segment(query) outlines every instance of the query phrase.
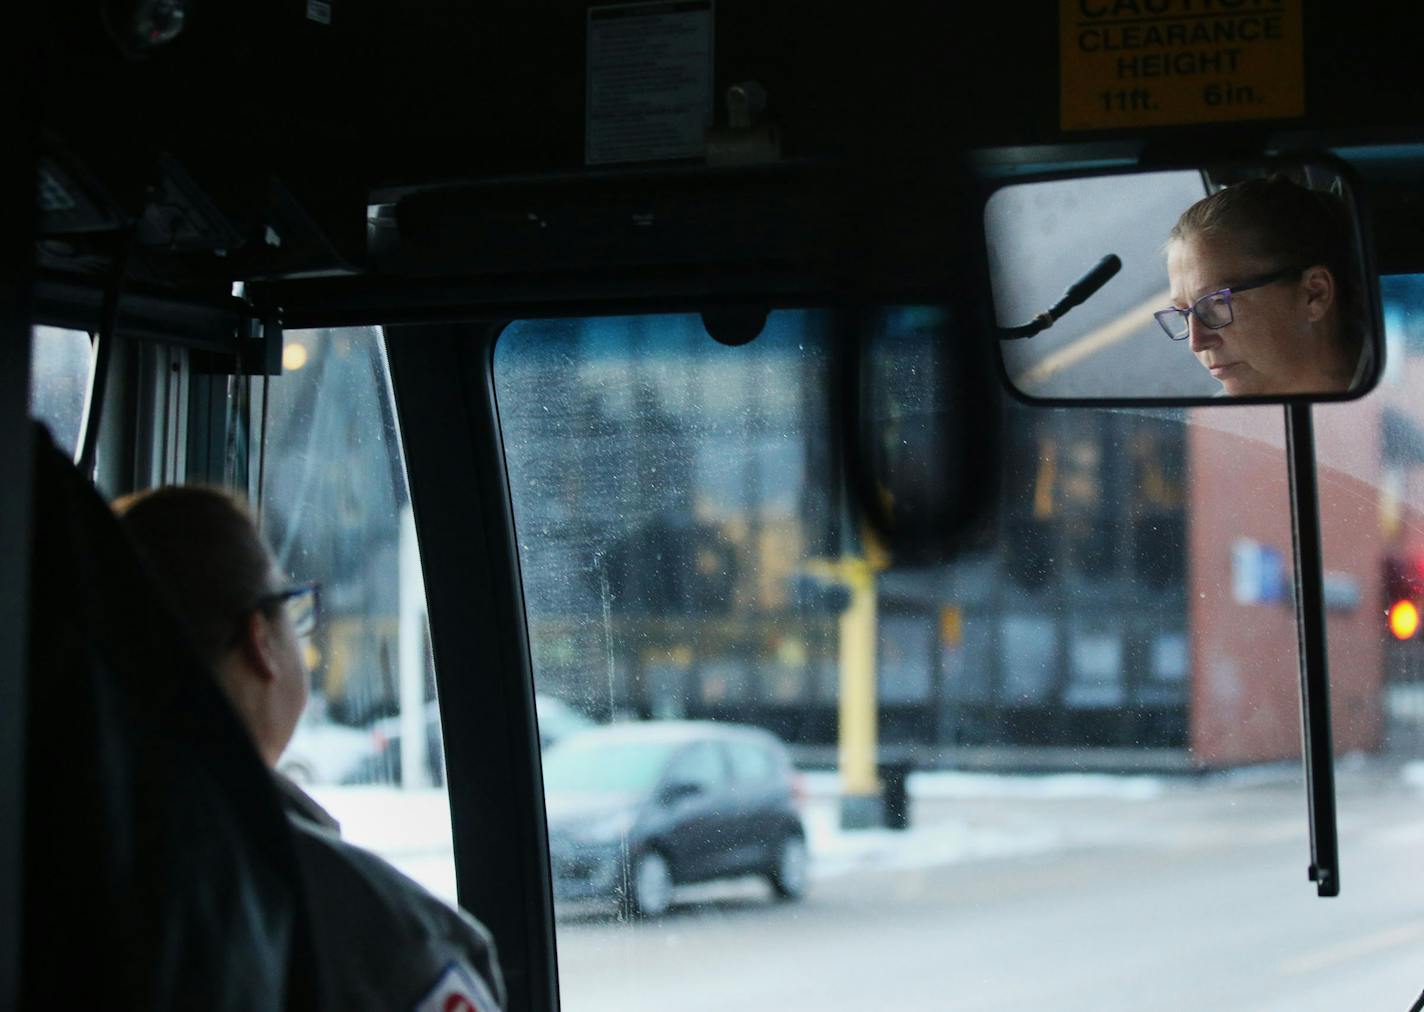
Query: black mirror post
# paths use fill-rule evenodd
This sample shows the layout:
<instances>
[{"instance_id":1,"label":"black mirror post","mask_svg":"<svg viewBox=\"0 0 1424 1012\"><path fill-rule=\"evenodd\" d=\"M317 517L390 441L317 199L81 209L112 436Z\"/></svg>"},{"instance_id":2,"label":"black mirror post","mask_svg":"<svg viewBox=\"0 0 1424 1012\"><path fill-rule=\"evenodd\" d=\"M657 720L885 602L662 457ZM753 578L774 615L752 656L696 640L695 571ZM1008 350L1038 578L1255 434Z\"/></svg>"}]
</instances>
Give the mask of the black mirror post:
<instances>
[{"instance_id":1,"label":"black mirror post","mask_svg":"<svg viewBox=\"0 0 1424 1012\"><path fill-rule=\"evenodd\" d=\"M1310 404L1288 404L1285 413L1294 553L1295 593L1299 639L1303 733L1302 743L1311 841L1311 862L1308 873L1320 897L1338 896L1340 889L1333 746L1329 702L1329 679L1322 543L1312 415Z\"/></svg>"}]
</instances>

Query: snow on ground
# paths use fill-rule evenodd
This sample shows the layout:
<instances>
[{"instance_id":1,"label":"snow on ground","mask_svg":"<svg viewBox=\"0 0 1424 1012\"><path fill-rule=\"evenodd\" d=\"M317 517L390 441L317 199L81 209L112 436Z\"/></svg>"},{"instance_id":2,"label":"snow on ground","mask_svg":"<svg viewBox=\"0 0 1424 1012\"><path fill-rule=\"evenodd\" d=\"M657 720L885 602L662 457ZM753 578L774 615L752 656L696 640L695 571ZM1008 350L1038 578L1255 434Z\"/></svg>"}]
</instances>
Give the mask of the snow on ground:
<instances>
[{"instance_id":1,"label":"snow on ground","mask_svg":"<svg viewBox=\"0 0 1424 1012\"><path fill-rule=\"evenodd\" d=\"M821 879L855 871L889 869L898 870L929 867L974 860L1041 853L1065 846L1064 835L1047 826L1022 827L1013 831L973 825L960 819L946 819L901 830L876 829L842 830L839 824L839 806L832 800L808 804L803 814L812 861L812 878Z\"/></svg>"},{"instance_id":2,"label":"snow on ground","mask_svg":"<svg viewBox=\"0 0 1424 1012\"><path fill-rule=\"evenodd\" d=\"M308 793L340 823L343 837L350 842L371 850L437 895L455 903L456 891L451 822L446 791L442 788L422 788L407 790L392 786L363 785L359 786L314 786L307 788Z\"/></svg>"},{"instance_id":3,"label":"snow on ground","mask_svg":"<svg viewBox=\"0 0 1424 1012\"><path fill-rule=\"evenodd\" d=\"M849 831L839 828L839 775L834 772L811 772L802 775L808 802L803 813L811 851L813 877L822 878L864 869L904 869L1042 853L1069 846L1071 837L1050 820L1021 821L1009 827L980 825L942 812L931 820L917 820L908 830L866 829ZM1096 799L1123 801L1146 801L1160 797L1165 787L1160 777L1099 774L1016 775L941 771L910 773L906 783L911 802L937 800L1025 799L1050 801Z\"/></svg>"},{"instance_id":4,"label":"snow on ground","mask_svg":"<svg viewBox=\"0 0 1424 1012\"><path fill-rule=\"evenodd\" d=\"M1408 786L1424 791L1424 761L1415 760L1404 764L1400 772L1401 781Z\"/></svg>"}]
</instances>

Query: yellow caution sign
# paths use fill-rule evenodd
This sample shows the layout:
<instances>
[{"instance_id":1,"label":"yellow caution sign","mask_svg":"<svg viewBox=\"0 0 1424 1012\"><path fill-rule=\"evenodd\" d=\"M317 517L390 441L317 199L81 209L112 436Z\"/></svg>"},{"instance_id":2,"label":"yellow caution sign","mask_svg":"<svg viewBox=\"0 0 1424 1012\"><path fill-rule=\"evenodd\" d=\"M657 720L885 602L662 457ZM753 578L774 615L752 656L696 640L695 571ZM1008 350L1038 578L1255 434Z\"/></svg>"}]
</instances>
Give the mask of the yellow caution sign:
<instances>
[{"instance_id":1,"label":"yellow caution sign","mask_svg":"<svg viewBox=\"0 0 1424 1012\"><path fill-rule=\"evenodd\" d=\"M1304 115L1304 73L1301 0L1060 0L1061 76L1061 127L1070 131L1298 117Z\"/></svg>"}]
</instances>

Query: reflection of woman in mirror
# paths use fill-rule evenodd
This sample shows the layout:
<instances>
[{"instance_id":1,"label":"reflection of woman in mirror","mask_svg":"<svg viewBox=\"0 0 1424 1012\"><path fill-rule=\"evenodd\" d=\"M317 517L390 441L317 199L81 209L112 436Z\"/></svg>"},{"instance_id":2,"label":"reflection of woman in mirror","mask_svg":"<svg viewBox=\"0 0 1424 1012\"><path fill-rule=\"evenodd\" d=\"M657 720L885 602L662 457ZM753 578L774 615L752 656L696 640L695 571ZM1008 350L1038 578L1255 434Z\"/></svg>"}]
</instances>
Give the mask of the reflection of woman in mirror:
<instances>
[{"instance_id":1,"label":"reflection of woman in mirror","mask_svg":"<svg viewBox=\"0 0 1424 1012\"><path fill-rule=\"evenodd\" d=\"M1167 254L1173 306L1154 315L1173 339L1189 339L1192 352L1230 396L1344 392L1360 381L1366 370L1359 285L1354 268L1351 222L1344 204L1331 194L1310 190L1279 176L1238 182L1188 207L1170 233Z\"/></svg>"}]
</instances>

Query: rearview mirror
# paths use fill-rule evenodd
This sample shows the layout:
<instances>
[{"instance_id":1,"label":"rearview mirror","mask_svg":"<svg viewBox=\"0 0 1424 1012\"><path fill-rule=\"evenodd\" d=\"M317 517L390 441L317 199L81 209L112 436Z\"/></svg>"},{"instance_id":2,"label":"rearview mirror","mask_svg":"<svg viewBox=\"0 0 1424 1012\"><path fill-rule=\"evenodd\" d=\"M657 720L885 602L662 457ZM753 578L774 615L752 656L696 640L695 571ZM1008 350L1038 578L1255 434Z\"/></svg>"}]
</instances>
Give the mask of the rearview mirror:
<instances>
[{"instance_id":1,"label":"rearview mirror","mask_svg":"<svg viewBox=\"0 0 1424 1012\"><path fill-rule=\"evenodd\" d=\"M990 377L993 355L981 343L961 335L982 333L982 321L937 305L895 305L869 308L858 315L858 339L848 364L846 475L856 514L865 523L858 531L856 552L873 559L880 548L897 566L924 567L945 564L990 528L999 490L1001 395ZM875 547L860 538L871 533Z\"/></svg>"},{"instance_id":2,"label":"rearview mirror","mask_svg":"<svg viewBox=\"0 0 1424 1012\"><path fill-rule=\"evenodd\" d=\"M1377 287L1362 209L1349 167L1334 158L1313 157L1040 180L1003 186L985 204L985 230L1002 373L1010 388L1029 400L1055 402L1198 404L1338 400L1361 396L1374 386L1384 361Z\"/></svg>"}]
</instances>

